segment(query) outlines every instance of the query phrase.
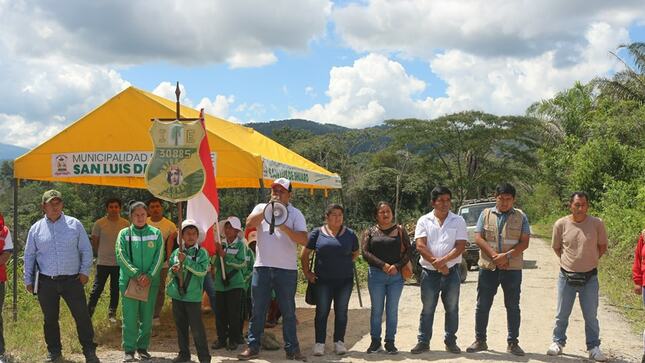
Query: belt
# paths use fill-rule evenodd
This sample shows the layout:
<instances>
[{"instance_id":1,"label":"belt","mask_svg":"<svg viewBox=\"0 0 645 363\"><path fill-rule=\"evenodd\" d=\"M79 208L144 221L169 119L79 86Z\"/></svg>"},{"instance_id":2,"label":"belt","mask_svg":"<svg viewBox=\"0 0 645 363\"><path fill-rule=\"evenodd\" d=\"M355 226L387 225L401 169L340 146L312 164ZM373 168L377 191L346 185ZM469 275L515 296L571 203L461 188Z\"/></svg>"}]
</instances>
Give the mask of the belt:
<instances>
[{"instance_id":1,"label":"belt","mask_svg":"<svg viewBox=\"0 0 645 363\"><path fill-rule=\"evenodd\" d=\"M454 271L458 269L460 264L458 263L448 269L449 271L449 273ZM435 270L433 270L423 267L423 271L424 270L429 273L440 273L439 271Z\"/></svg>"},{"instance_id":2,"label":"belt","mask_svg":"<svg viewBox=\"0 0 645 363\"><path fill-rule=\"evenodd\" d=\"M40 278L48 280L55 280L53 281L64 280L74 279L78 278L79 275L78 274L68 275L64 275L50 276L40 273L39 276Z\"/></svg>"}]
</instances>

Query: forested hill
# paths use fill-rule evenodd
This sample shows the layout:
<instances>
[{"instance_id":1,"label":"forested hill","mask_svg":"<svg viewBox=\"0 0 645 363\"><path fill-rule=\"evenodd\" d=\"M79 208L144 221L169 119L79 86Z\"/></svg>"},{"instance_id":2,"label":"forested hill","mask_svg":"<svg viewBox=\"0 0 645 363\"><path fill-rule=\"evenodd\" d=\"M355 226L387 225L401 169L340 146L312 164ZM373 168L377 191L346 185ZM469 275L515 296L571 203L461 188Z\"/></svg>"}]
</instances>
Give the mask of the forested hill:
<instances>
[{"instance_id":1,"label":"forested hill","mask_svg":"<svg viewBox=\"0 0 645 363\"><path fill-rule=\"evenodd\" d=\"M287 127L293 130L303 131L315 135L319 135L331 133L341 133L349 130L348 128L332 124L323 124L312 121L300 119L288 119L286 120L278 120L267 122L249 123L244 125L252 128L268 137L273 137L276 130L287 128Z\"/></svg>"},{"instance_id":2,"label":"forested hill","mask_svg":"<svg viewBox=\"0 0 645 363\"><path fill-rule=\"evenodd\" d=\"M4 144L0 143L0 160L12 160L28 151L28 149L12 145Z\"/></svg>"}]
</instances>

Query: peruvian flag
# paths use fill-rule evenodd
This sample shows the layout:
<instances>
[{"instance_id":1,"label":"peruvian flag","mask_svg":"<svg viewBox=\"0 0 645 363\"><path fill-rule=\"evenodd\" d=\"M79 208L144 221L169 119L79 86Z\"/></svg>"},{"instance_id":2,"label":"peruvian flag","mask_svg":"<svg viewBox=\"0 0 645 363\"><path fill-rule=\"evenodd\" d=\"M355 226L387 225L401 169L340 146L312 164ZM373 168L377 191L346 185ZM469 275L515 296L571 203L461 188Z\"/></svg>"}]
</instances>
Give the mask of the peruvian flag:
<instances>
[{"instance_id":1,"label":"peruvian flag","mask_svg":"<svg viewBox=\"0 0 645 363\"><path fill-rule=\"evenodd\" d=\"M215 241L215 234L212 227L218 222L219 203L213 164L211 156L211 152L208 141L207 132L204 121L204 109L200 110L200 122L203 129L204 129L205 135L201 142L199 150L200 159L203 165L206 176L206 181L204 187L200 193L188 201L187 206L186 218L195 220L200 226L202 231L206 231L206 236L201 246L207 250L210 256L214 255L216 250Z\"/></svg>"}]
</instances>

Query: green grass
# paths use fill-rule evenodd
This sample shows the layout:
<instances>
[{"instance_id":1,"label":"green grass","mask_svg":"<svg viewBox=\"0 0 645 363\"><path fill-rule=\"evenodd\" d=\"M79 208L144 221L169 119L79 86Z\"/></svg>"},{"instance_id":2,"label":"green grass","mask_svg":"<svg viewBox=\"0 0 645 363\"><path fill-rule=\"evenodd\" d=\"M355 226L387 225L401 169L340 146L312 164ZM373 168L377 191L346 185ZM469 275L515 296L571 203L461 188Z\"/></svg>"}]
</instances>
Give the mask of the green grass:
<instances>
[{"instance_id":1,"label":"green grass","mask_svg":"<svg viewBox=\"0 0 645 363\"><path fill-rule=\"evenodd\" d=\"M43 316L37 298L27 292L22 281L22 262L18 267L17 321L13 322L13 311L12 307L13 297L13 278L11 262L6 266L9 273L9 280L6 284L5 302L3 307L4 335L7 354L16 362L32 362L43 361L47 353L43 329ZM61 340L63 348L63 353L67 358L73 353L82 355L82 349L78 340L75 324L67 306L61 298L60 321ZM109 284L104 291L94 315L93 321L96 337L110 328L107 319L107 312L109 300ZM92 284L94 272L85 287L87 297Z\"/></svg>"}]
</instances>

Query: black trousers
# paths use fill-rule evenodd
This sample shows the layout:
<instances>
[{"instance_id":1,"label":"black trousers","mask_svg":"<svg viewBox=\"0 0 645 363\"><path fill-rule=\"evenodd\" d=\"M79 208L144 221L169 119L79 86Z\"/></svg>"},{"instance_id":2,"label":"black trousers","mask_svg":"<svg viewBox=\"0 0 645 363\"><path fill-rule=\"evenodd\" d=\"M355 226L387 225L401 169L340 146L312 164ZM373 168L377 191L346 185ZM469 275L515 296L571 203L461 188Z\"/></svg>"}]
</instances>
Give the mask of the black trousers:
<instances>
[{"instance_id":1,"label":"black trousers","mask_svg":"<svg viewBox=\"0 0 645 363\"><path fill-rule=\"evenodd\" d=\"M225 343L228 339L230 343L243 344L241 318L242 310L242 288L222 292L218 291L217 290L215 295L216 299L216 327L219 340Z\"/></svg>"},{"instance_id":2,"label":"black trousers","mask_svg":"<svg viewBox=\"0 0 645 363\"><path fill-rule=\"evenodd\" d=\"M185 357L190 357L189 336L189 327L193 337L194 342L197 352L198 358L200 362L210 362L211 357L209 352L207 340L205 331L201 315L201 302L188 302L172 299L172 309L175 322L179 349L179 355Z\"/></svg>"},{"instance_id":3,"label":"black trousers","mask_svg":"<svg viewBox=\"0 0 645 363\"><path fill-rule=\"evenodd\" d=\"M84 354L93 353L97 347L94 341L94 333L92 323L87 308L85 293L83 286L78 278L74 277L62 280L54 280L40 275L37 295L44 317L44 333L48 351L53 354L59 354L63 351L60 336L59 316L60 310L60 298L62 297L69 309L75 321L79 340L81 344Z\"/></svg>"},{"instance_id":4,"label":"black trousers","mask_svg":"<svg viewBox=\"0 0 645 363\"><path fill-rule=\"evenodd\" d=\"M88 309L91 317L93 314L99 299L103 291L108 278L110 279L110 294L109 313L116 313L118 306L120 292L119 291L119 266L115 266L97 265L94 283L89 298L88 305Z\"/></svg>"}]
</instances>

